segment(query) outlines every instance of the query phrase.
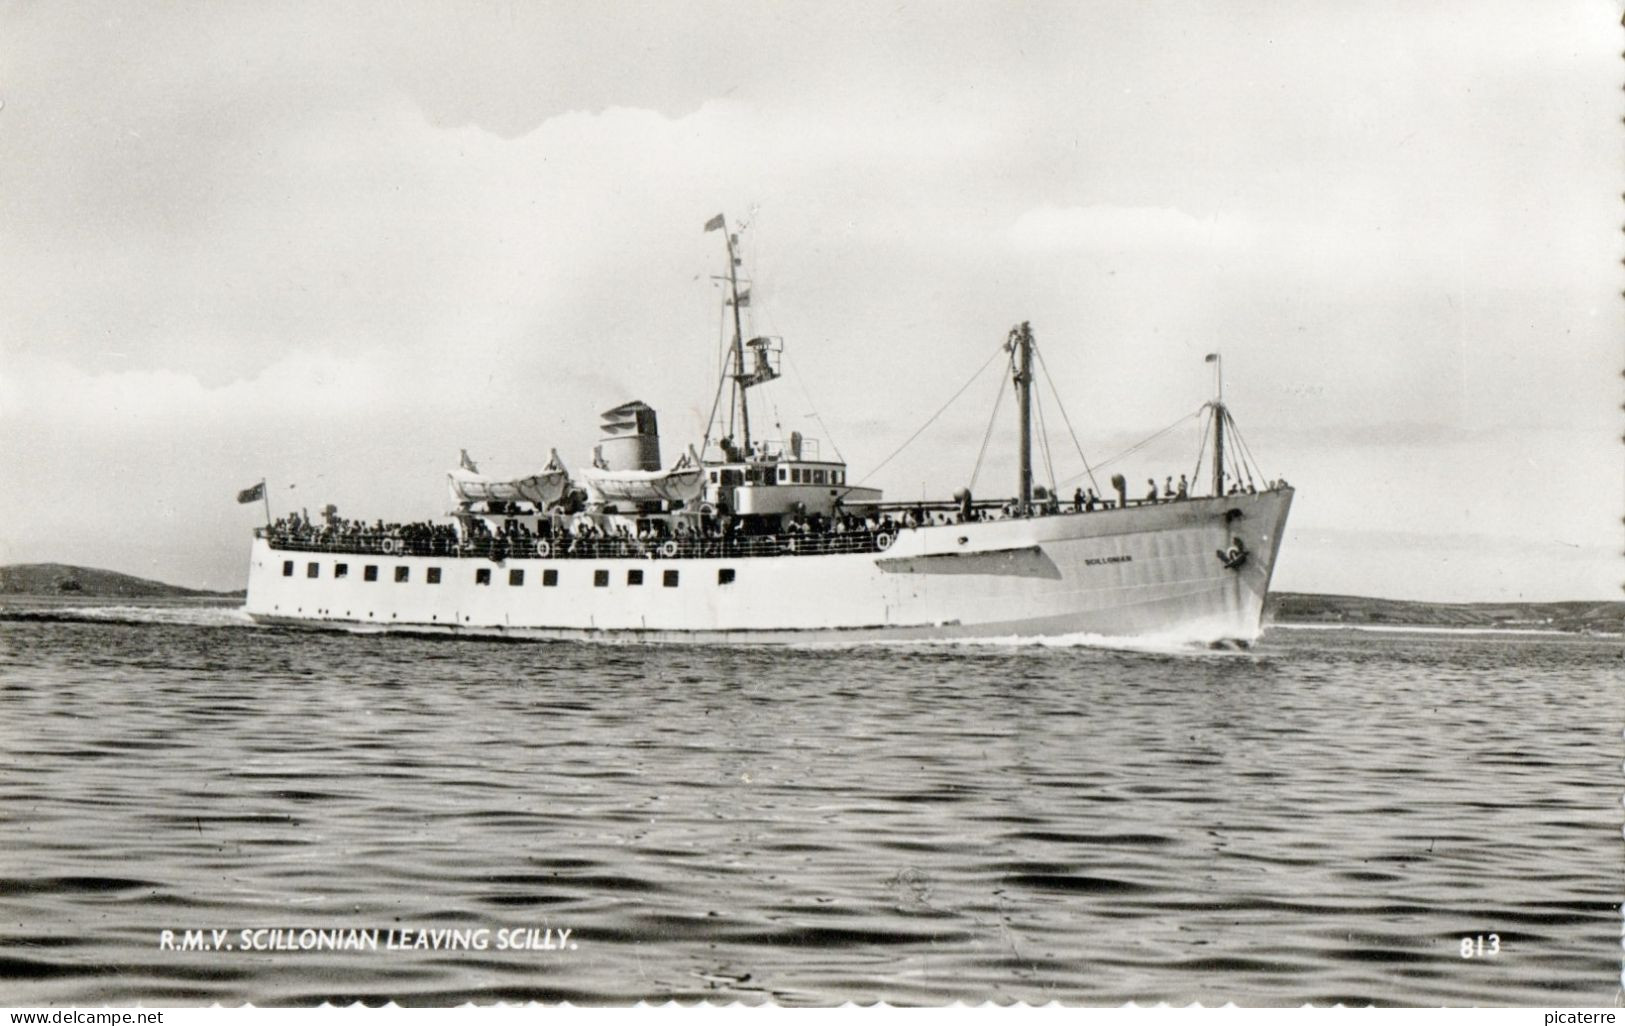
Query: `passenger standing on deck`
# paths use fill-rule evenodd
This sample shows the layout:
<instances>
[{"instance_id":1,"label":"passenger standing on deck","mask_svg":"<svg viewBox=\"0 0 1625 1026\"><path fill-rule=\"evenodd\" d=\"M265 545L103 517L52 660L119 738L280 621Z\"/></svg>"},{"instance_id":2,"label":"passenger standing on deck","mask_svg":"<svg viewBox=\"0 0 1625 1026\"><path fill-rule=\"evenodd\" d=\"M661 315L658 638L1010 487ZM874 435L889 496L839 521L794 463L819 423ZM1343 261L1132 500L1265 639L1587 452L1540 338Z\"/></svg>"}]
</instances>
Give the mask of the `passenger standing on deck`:
<instances>
[{"instance_id":1,"label":"passenger standing on deck","mask_svg":"<svg viewBox=\"0 0 1625 1026\"><path fill-rule=\"evenodd\" d=\"M1189 495L1189 487L1186 475L1182 474L1179 483L1176 497L1181 500L1188 499Z\"/></svg>"},{"instance_id":2,"label":"passenger standing on deck","mask_svg":"<svg viewBox=\"0 0 1625 1026\"><path fill-rule=\"evenodd\" d=\"M1073 512L1083 512L1085 504L1085 496L1084 491L1080 485L1075 491L1073 498Z\"/></svg>"}]
</instances>

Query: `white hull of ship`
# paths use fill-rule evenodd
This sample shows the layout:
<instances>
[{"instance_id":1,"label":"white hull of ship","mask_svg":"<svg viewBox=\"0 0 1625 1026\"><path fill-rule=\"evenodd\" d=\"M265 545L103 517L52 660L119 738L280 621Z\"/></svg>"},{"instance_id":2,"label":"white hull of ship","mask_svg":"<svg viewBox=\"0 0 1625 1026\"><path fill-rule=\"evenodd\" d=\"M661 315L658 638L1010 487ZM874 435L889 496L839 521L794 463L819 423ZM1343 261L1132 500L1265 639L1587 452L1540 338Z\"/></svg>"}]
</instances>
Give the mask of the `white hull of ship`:
<instances>
[{"instance_id":1,"label":"white hull of ship","mask_svg":"<svg viewBox=\"0 0 1625 1026\"><path fill-rule=\"evenodd\" d=\"M246 611L259 622L282 626L547 640L802 644L1056 637L1069 635L1249 643L1261 633L1263 608L1293 493L1281 490L1091 512L903 530L886 552L843 555L660 559L510 558L500 563L470 558L301 552L273 548L261 537L253 545ZM1240 567L1228 568L1218 554L1240 539L1249 555ZM558 571L556 586L543 586L544 570ZM430 567L440 568L440 584L425 583ZM643 570L643 584L628 585L630 570ZM664 586L666 570L678 571L676 587ZM364 580L365 566L378 566L377 581ZM595 586L596 571L608 571L608 586ZM475 583L478 569L489 569L489 584ZM523 584L509 584L511 570L523 570ZM722 569L733 570L732 583L718 583ZM334 578L337 563L347 563L348 576ZM406 582L395 581L398 566L408 568Z\"/></svg>"}]
</instances>

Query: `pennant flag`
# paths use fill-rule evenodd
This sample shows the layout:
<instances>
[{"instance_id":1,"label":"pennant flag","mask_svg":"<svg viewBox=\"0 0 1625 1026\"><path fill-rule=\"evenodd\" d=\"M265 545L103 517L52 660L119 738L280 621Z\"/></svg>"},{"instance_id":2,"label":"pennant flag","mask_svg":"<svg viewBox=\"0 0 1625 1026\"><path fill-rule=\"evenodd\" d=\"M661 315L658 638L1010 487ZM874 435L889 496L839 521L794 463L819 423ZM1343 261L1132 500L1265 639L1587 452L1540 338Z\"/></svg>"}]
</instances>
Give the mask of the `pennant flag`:
<instances>
[{"instance_id":1,"label":"pennant flag","mask_svg":"<svg viewBox=\"0 0 1625 1026\"><path fill-rule=\"evenodd\" d=\"M460 464L461 468L473 473L479 473L478 467L469 455L466 449L460 449Z\"/></svg>"},{"instance_id":2,"label":"pennant flag","mask_svg":"<svg viewBox=\"0 0 1625 1026\"><path fill-rule=\"evenodd\" d=\"M718 214L705 223L704 231L708 232L724 228L724 215Z\"/></svg>"},{"instance_id":3,"label":"pennant flag","mask_svg":"<svg viewBox=\"0 0 1625 1026\"><path fill-rule=\"evenodd\" d=\"M739 292L737 306L742 308L750 306L750 291L748 288Z\"/></svg>"},{"instance_id":4,"label":"pennant flag","mask_svg":"<svg viewBox=\"0 0 1625 1026\"><path fill-rule=\"evenodd\" d=\"M1206 354L1205 361L1209 363L1216 362L1219 358L1219 354L1215 353Z\"/></svg>"},{"instance_id":5,"label":"pennant flag","mask_svg":"<svg viewBox=\"0 0 1625 1026\"><path fill-rule=\"evenodd\" d=\"M265 496L264 483L263 481L250 488L239 491L237 495L237 501L241 504L245 504L259 501Z\"/></svg>"}]
</instances>

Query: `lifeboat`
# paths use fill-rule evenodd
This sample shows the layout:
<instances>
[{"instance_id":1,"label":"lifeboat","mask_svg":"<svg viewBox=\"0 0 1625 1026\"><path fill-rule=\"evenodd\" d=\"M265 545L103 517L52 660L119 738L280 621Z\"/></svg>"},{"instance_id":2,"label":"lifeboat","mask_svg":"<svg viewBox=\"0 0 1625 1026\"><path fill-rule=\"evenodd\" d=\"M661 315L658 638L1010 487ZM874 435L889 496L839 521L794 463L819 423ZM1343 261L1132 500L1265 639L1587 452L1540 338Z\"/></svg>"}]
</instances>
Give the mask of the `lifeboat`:
<instances>
[{"instance_id":1,"label":"lifeboat","mask_svg":"<svg viewBox=\"0 0 1625 1026\"><path fill-rule=\"evenodd\" d=\"M685 454L669 469L648 471L610 469L596 466L582 469L578 481L587 488L590 503L596 504L619 503L686 502L699 498L703 489L705 471L694 449L691 445Z\"/></svg>"},{"instance_id":2,"label":"lifeboat","mask_svg":"<svg viewBox=\"0 0 1625 1026\"><path fill-rule=\"evenodd\" d=\"M569 482L569 473L554 449L547 465L537 473L515 478L496 478L461 468L448 472L448 484L453 500L462 505L478 502L529 502L543 508L557 502L564 494Z\"/></svg>"}]
</instances>

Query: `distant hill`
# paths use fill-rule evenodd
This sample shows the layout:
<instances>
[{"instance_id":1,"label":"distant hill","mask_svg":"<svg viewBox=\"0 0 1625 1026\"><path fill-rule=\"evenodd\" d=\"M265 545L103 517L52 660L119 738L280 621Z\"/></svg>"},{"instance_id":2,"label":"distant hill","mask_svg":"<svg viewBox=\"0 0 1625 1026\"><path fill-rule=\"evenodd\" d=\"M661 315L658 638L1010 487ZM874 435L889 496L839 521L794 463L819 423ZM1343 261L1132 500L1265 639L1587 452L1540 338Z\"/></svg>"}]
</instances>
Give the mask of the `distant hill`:
<instances>
[{"instance_id":1,"label":"distant hill","mask_svg":"<svg viewBox=\"0 0 1625 1026\"><path fill-rule=\"evenodd\" d=\"M1282 592L1269 595L1265 616L1282 623L1503 628L1618 633L1625 629L1625 601L1513 602L1485 603L1436 603L1347 596Z\"/></svg>"},{"instance_id":2,"label":"distant hill","mask_svg":"<svg viewBox=\"0 0 1625 1026\"><path fill-rule=\"evenodd\" d=\"M100 598L156 598L217 597L234 594L190 589L110 571L53 563L23 564L0 567L0 595L19 596L50 596Z\"/></svg>"}]
</instances>

